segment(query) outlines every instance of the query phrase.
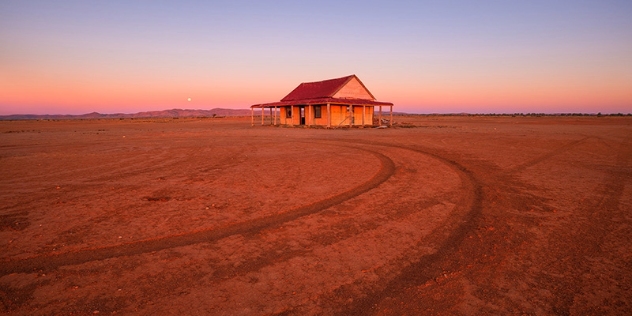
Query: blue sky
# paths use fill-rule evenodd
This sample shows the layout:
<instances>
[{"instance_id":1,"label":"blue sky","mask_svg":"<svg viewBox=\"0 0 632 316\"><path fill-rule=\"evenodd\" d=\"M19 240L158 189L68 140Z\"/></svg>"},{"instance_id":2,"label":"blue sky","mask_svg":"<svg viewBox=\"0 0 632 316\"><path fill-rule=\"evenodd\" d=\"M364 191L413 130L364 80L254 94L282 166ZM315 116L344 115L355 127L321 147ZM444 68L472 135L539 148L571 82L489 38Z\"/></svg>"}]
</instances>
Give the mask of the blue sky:
<instances>
[{"instance_id":1,"label":"blue sky","mask_svg":"<svg viewBox=\"0 0 632 316\"><path fill-rule=\"evenodd\" d=\"M133 112L174 108L246 108L252 104L278 101L301 82L322 80L356 73L379 101L395 102L396 110L420 113L609 112L632 112L632 1L226 1L2 1L0 7L0 114L40 113Z\"/></svg>"}]
</instances>

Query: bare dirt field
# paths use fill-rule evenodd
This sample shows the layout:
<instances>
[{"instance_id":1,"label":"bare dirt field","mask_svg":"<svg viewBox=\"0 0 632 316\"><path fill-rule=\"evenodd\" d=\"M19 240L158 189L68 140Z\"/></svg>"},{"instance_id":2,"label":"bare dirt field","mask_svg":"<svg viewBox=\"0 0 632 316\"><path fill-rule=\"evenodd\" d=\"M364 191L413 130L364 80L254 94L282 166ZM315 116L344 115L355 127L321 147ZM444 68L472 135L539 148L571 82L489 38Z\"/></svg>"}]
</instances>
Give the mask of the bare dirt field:
<instances>
[{"instance_id":1,"label":"bare dirt field","mask_svg":"<svg viewBox=\"0 0 632 316\"><path fill-rule=\"evenodd\" d=\"M316 129L263 126L250 127L250 118L32 121L1 121L0 127L0 312L18 315L333 315L508 314L561 315L632 314L632 117L516 117L408 116L395 118L412 128L368 129Z\"/></svg>"}]
</instances>

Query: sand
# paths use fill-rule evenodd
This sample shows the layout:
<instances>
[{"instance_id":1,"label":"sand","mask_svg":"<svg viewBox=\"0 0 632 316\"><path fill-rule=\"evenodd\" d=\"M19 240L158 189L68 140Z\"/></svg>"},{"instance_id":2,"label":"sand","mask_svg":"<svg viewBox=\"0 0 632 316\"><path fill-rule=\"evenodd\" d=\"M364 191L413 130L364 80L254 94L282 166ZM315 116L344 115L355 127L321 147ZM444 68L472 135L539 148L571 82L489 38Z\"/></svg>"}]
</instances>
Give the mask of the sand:
<instances>
[{"instance_id":1,"label":"sand","mask_svg":"<svg viewBox=\"0 0 632 316\"><path fill-rule=\"evenodd\" d=\"M0 121L0 311L14 315L91 314L313 315L526 314L627 314L632 313L632 117L540 117L402 116L395 119L410 128L368 129L320 129L250 126L250 118Z\"/></svg>"}]
</instances>

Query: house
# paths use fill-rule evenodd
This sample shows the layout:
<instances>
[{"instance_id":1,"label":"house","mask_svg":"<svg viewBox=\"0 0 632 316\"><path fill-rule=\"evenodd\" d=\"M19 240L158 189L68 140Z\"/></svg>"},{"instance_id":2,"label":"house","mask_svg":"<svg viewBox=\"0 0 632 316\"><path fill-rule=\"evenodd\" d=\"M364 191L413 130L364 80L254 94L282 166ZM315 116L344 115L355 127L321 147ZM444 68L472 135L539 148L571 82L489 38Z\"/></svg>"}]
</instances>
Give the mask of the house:
<instances>
[{"instance_id":1,"label":"house","mask_svg":"<svg viewBox=\"0 0 632 316\"><path fill-rule=\"evenodd\" d=\"M255 108L261 108L261 124L265 125L266 121L274 125L278 124L295 126L297 125L333 127L348 126L374 126L375 107L378 107L378 125L382 125L382 107L390 107L390 118L389 123L392 127L392 111L393 103L383 102L378 102L355 74L345 77L314 82L302 83L278 102L251 105L251 122L254 127L254 116ZM265 109L269 110L268 118L266 119Z\"/></svg>"}]
</instances>

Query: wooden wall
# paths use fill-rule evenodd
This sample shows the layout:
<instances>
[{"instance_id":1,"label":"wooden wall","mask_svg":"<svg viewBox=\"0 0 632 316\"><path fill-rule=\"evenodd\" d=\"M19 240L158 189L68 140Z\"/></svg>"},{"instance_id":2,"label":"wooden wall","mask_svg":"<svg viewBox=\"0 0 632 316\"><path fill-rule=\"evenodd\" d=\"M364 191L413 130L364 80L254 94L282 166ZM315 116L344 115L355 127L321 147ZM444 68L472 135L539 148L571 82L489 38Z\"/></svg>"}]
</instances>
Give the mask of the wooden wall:
<instances>
[{"instance_id":1,"label":"wooden wall","mask_svg":"<svg viewBox=\"0 0 632 316\"><path fill-rule=\"evenodd\" d=\"M347 110L347 106L335 105L331 105L331 116L332 114L331 126L334 127L349 125L349 117L348 119L349 114Z\"/></svg>"},{"instance_id":2,"label":"wooden wall","mask_svg":"<svg viewBox=\"0 0 632 316\"><path fill-rule=\"evenodd\" d=\"M363 114L363 108L362 106L354 106L354 114L353 112L354 120L354 125L371 125L373 124L372 119L373 121L373 106L366 106ZM364 124L363 121L363 116L364 114Z\"/></svg>"},{"instance_id":3,"label":"wooden wall","mask_svg":"<svg viewBox=\"0 0 632 316\"><path fill-rule=\"evenodd\" d=\"M298 113L298 107L293 107L292 117L287 117L287 108L285 107L280 107L280 124L285 125L298 125L299 121L297 117Z\"/></svg>"},{"instance_id":4,"label":"wooden wall","mask_svg":"<svg viewBox=\"0 0 632 316\"><path fill-rule=\"evenodd\" d=\"M348 126L350 123L349 113L346 105L331 105L331 127ZM309 106L305 106L305 125L313 125L328 126L328 119L327 104L321 106L321 118L315 118L313 107ZM363 114L363 106L353 106L353 126L359 126L363 125L362 117L364 113L364 125L372 125L373 121L374 109L372 106L367 106L365 111ZM300 115L299 106L294 106L291 119L287 117L287 108L285 106L280 107L279 124L286 125L300 125Z\"/></svg>"},{"instance_id":5,"label":"wooden wall","mask_svg":"<svg viewBox=\"0 0 632 316\"><path fill-rule=\"evenodd\" d=\"M352 78L349 82L338 91L333 97L336 98L350 98L370 100L375 100L371 95L360 82L356 78Z\"/></svg>"}]
</instances>

